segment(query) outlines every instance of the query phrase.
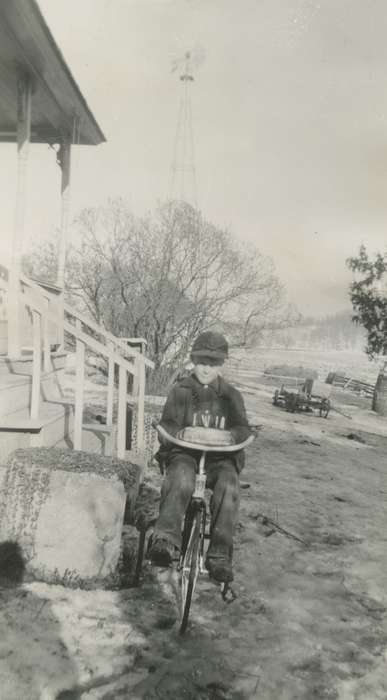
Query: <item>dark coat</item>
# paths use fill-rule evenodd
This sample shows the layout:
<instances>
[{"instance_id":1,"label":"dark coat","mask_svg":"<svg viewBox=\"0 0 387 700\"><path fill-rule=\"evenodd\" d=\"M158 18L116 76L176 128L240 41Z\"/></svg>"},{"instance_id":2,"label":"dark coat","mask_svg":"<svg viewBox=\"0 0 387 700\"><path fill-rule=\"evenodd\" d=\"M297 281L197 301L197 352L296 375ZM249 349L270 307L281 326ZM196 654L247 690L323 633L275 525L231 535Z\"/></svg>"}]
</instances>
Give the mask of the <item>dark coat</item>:
<instances>
[{"instance_id":1,"label":"dark coat","mask_svg":"<svg viewBox=\"0 0 387 700\"><path fill-rule=\"evenodd\" d=\"M229 384L220 376L213 382L207 386L202 385L193 374L179 381L171 390L166 401L160 423L168 433L174 436L183 428L194 425L205 425L209 427L222 427L232 433L236 443L240 443L247 439L250 433L243 399L239 391ZM244 465L244 458L243 449L234 453L211 453L211 460L226 459L232 459L240 472ZM167 461L173 456L180 452L192 452L174 445L162 445L159 456Z\"/></svg>"}]
</instances>

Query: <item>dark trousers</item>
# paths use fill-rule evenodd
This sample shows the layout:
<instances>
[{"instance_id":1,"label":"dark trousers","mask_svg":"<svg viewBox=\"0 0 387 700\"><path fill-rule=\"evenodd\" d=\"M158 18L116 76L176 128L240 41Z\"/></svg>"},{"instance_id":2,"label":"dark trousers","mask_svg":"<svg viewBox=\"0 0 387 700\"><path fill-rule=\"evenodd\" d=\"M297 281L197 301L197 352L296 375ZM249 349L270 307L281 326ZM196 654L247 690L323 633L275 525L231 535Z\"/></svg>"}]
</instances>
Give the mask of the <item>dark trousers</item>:
<instances>
[{"instance_id":1,"label":"dark trousers","mask_svg":"<svg viewBox=\"0 0 387 700\"><path fill-rule=\"evenodd\" d=\"M211 460L211 456L207 453L206 466L206 486L213 491L210 504L211 517L210 540L207 556L232 558L233 536L238 521L239 499L239 477L234 463L231 459ZM172 542L176 547L181 548L181 534L183 517L195 487L196 463L195 458L187 454L178 454L172 458L168 465L161 492L160 512L154 531L155 538L165 538Z\"/></svg>"}]
</instances>

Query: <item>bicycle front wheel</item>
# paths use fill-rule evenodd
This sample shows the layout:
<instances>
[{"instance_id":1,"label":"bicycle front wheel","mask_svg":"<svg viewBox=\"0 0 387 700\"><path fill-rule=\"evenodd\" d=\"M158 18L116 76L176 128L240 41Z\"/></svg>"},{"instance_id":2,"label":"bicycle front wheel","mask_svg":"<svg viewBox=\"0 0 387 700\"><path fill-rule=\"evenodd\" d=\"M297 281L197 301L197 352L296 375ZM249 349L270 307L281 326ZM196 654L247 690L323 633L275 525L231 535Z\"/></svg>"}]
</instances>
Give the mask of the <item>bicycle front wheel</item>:
<instances>
[{"instance_id":1,"label":"bicycle front wheel","mask_svg":"<svg viewBox=\"0 0 387 700\"><path fill-rule=\"evenodd\" d=\"M199 573L200 563L200 545L201 533L202 513L197 511L192 521L191 531L181 568L181 619L180 634L184 633L187 627L192 597Z\"/></svg>"}]
</instances>

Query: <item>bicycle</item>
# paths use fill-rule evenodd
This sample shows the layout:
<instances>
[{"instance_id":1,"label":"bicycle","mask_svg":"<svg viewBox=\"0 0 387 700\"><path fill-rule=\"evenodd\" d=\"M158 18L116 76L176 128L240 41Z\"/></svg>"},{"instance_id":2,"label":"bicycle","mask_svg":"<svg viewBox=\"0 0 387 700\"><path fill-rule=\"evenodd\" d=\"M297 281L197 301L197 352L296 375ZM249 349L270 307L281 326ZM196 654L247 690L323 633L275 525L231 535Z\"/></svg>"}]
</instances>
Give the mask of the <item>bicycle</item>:
<instances>
[{"instance_id":1,"label":"bicycle","mask_svg":"<svg viewBox=\"0 0 387 700\"><path fill-rule=\"evenodd\" d=\"M159 435L173 444L201 452L196 475L195 488L185 514L182 538L182 544L178 566L178 571L180 575L181 605L181 619L179 633L183 635L187 627L192 598L199 574L206 573L204 562L204 541L210 537L206 532L207 512L205 497L206 478L205 465L207 452L234 452L242 449L251 443L254 439L254 435L249 436L244 442L237 444L201 444L194 442L188 442L172 436L160 425L154 425ZM235 594L228 582L222 582L221 587L222 598L226 601L228 593L231 593L231 600L235 599ZM224 430L225 436L230 433Z\"/></svg>"}]
</instances>

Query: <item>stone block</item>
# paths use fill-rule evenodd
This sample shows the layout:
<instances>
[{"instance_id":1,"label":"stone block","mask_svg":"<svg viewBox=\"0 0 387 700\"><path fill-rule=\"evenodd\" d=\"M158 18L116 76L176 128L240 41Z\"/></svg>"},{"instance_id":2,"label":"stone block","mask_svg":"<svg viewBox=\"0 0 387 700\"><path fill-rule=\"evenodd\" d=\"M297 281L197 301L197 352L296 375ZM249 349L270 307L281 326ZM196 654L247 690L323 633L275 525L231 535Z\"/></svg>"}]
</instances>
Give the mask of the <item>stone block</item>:
<instances>
[{"instance_id":1,"label":"stone block","mask_svg":"<svg viewBox=\"0 0 387 700\"><path fill-rule=\"evenodd\" d=\"M116 573L121 550L121 537L126 501L133 505L138 494L140 470L138 466L119 460L78 451L50 448L31 448L18 450L11 454L6 467L0 469L0 541L11 540L20 543L26 562L27 570L35 579L67 585L108 585Z\"/></svg>"}]
</instances>

